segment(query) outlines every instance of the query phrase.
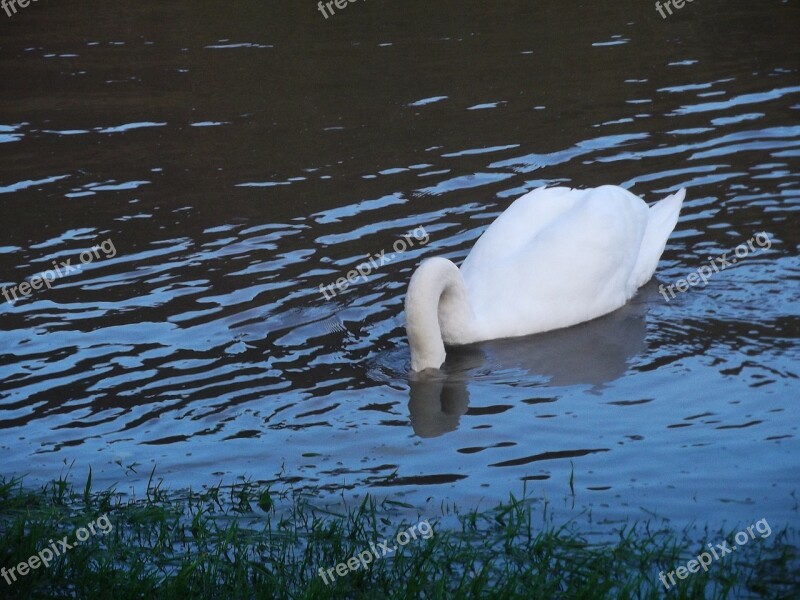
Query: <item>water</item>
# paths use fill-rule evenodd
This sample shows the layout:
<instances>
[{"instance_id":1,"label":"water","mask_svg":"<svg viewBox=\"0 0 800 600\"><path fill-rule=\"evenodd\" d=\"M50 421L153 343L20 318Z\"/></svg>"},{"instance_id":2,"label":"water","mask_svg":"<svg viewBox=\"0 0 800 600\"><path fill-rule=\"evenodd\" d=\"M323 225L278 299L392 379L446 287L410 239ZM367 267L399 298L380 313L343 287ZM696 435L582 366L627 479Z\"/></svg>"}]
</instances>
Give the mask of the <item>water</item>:
<instances>
[{"instance_id":1,"label":"water","mask_svg":"<svg viewBox=\"0 0 800 600\"><path fill-rule=\"evenodd\" d=\"M584 512L600 523L659 516L678 522L798 524L798 242L800 98L796 2L704 2L662 20L648 2L572 6L561 3L353 3L326 21L310 3L169 3L36 3L1 22L0 211L0 278L8 288L66 261L80 266L13 304L0 304L0 450L6 475L26 474L30 484L70 471L80 480L91 465L96 482L141 486L154 466L171 488L236 481L239 476L317 489L323 498L389 494L429 513L444 502L467 508L490 505L523 487L567 517ZM424 256L463 259L481 232L515 197L542 184L591 185L619 183L651 202L685 186L688 200L653 281L621 311L574 329L454 351L437 378L410 377L401 305L411 271ZM745 243L742 259L667 302L658 291ZM392 259L335 295L320 290L381 251ZM426 233L396 248L404 233ZM770 244L746 246L761 231Z\"/></svg>"}]
</instances>

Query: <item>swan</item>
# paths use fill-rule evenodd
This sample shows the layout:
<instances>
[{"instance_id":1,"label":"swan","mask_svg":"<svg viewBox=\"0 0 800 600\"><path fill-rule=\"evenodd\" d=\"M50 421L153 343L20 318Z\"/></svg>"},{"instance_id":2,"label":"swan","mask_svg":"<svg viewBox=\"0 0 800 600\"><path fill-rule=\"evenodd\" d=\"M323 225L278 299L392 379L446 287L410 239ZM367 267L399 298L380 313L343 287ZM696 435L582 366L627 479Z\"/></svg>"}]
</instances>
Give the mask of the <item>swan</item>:
<instances>
[{"instance_id":1,"label":"swan","mask_svg":"<svg viewBox=\"0 0 800 600\"><path fill-rule=\"evenodd\" d=\"M618 186L609 185L583 190L562 187L538 188L518 198L481 235L460 268L448 259L437 257L424 260L412 275L405 300L406 329L411 351L411 367L414 372L440 368L446 357L445 345L454 346L501 338L517 337L567 327L591 320L620 308L652 277L667 241L677 222L685 192L683 188L649 208L641 198Z\"/></svg>"}]
</instances>

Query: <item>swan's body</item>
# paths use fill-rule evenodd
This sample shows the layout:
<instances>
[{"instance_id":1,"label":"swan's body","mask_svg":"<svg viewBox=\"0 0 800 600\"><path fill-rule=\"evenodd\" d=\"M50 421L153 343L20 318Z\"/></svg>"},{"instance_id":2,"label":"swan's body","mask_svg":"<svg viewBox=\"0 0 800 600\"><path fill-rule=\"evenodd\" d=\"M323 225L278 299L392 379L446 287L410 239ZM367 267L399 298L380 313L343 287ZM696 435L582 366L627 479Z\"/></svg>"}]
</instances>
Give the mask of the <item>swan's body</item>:
<instances>
[{"instance_id":1,"label":"swan's body","mask_svg":"<svg viewBox=\"0 0 800 600\"><path fill-rule=\"evenodd\" d=\"M667 240L676 224L685 193L683 189L648 208L644 201L621 187L604 186L595 189L539 188L519 198L495 220L478 240L460 268L445 258L433 258L423 261L411 279L405 303L407 332L411 349L411 366L414 371L440 367L445 358L445 345L460 345L492 339L526 335L566 327L590 320L620 308L652 277Z\"/></svg>"}]
</instances>

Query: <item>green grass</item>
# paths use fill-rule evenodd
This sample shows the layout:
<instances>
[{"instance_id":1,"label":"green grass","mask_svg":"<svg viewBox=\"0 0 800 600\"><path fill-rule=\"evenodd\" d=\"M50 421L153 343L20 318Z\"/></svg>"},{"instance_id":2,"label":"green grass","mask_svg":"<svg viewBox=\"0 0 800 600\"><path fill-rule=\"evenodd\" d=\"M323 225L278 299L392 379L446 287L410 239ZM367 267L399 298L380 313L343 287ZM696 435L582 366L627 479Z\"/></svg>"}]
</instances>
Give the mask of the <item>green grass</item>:
<instances>
[{"instance_id":1,"label":"green grass","mask_svg":"<svg viewBox=\"0 0 800 600\"><path fill-rule=\"evenodd\" d=\"M623 528L612 541L589 541L573 523L556 528L530 501L512 498L493 509L461 515L421 515L419 519L398 521L399 502L366 500L338 515L314 504L311 498L250 483L201 491L168 492L150 483L144 498L133 499L113 490L93 491L91 477L80 488L63 479L33 490L17 479L0 479L0 566L9 569L65 535L74 541L76 530L106 513L113 527L106 535L98 534L9 585L0 577L0 598L165 598L221 598L225 600L263 598L526 598L800 598L800 565L792 531L774 531L767 539L758 538L666 592L657 578L659 571L671 571L702 551L707 543L731 538L731 532L708 533L706 541L690 541L687 534L644 522ZM412 540L393 554L325 584L317 570L330 568L427 518L435 532L427 539Z\"/></svg>"}]
</instances>

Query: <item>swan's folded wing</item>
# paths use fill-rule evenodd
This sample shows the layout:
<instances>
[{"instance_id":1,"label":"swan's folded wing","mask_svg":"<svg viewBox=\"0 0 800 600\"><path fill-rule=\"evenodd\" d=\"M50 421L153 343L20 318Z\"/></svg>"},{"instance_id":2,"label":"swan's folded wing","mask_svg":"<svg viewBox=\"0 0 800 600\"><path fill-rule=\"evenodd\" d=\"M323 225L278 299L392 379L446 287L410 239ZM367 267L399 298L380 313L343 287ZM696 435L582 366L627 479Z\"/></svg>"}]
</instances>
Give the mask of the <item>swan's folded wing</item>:
<instances>
[{"instance_id":1,"label":"swan's folded wing","mask_svg":"<svg viewBox=\"0 0 800 600\"><path fill-rule=\"evenodd\" d=\"M462 273L467 276L470 271L484 271L518 253L552 222L571 208L585 195L586 190L576 190L564 187L538 188L518 198L493 222L477 241L461 266Z\"/></svg>"}]
</instances>

